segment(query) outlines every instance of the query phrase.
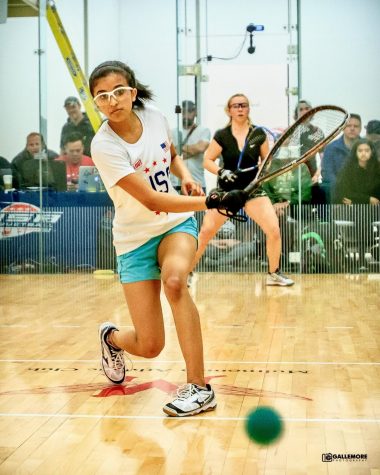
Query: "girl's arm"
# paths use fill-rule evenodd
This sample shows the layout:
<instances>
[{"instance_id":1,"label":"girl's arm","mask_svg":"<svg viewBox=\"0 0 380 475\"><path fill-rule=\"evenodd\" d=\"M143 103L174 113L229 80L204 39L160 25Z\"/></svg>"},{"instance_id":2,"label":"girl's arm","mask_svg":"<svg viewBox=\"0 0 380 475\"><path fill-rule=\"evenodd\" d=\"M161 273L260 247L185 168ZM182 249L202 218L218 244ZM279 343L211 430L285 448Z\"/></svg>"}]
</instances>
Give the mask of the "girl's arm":
<instances>
[{"instance_id":1,"label":"girl's arm","mask_svg":"<svg viewBox=\"0 0 380 475\"><path fill-rule=\"evenodd\" d=\"M225 209L235 214L244 206L247 199L247 195L244 191L234 190L227 193L221 190L214 190L206 197L199 197L185 196L155 191L142 177L133 173L124 177L117 182L116 186L119 186L150 210L154 211L171 212L201 211L214 208Z\"/></svg>"},{"instance_id":2,"label":"girl's arm","mask_svg":"<svg viewBox=\"0 0 380 475\"><path fill-rule=\"evenodd\" d=\"M206 150L204 156L204 168L210 172L216 175L221 167L216 164L215 162L219 157L221 154L223 149L222 148L213 138Z\"/></svg>"},{"instance_id":3,"label":"girl's arm","mask_svg":"<svg viewBox=\"0 0 380 475\"><path fill-rule=\"evenodd\" d=\"M196 197L184 196L160 192L155 191L142 177L133 173L124 177L117 182L116 186L119 186L147 208L153 211L172 212L201 211L207 209L205 202L206 201L205 197Z\"/></svg>"}]
</instances>

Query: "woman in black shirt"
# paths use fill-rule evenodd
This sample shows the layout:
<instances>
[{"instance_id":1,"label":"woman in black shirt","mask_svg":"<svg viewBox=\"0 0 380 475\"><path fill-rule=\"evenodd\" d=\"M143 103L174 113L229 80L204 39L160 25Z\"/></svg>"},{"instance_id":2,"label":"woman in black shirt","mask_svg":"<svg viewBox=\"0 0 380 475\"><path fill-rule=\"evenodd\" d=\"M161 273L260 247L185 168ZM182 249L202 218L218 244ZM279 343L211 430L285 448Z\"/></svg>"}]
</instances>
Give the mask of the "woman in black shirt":
<instances>
[{"instance_id":1,"label":"woman in black shirt","mask_svg":"<svg viewBox=\"0 0 380 475\"><path fill-rule=\"evenodd\" d=\"M372 223L380 221L380 165L377 158L376 150L373 143L367 139L358 139L353 145L349 155L343 167L337 177L336 187L333 194L334 202L341 205L334 207L335 218L339 220L350 221L354 223L345 236L350 245L358 254L356 263L360 271L365 269L367 265L366 254L374 244L373 240Z\"/></svg>"},{"instance_id":2,"label":"woman in black shirt","mask_svg":"<svg viewBox=\"0 0 380 475\"><path fill-rule=\"evenodd\" d=\"M240 154L250 130L254 127L249 118L249 101L245 95L240 93L234 95L229 99L225 110L230 119L226 127L217 131L214 137L204 154L204 166L209 172L218 175L218 187L227 191L233 189L244 189L255 177L257 169L244 172L236 171ZM292 280L284 275L279 268L281 249L281 238L278 219L270 200L263 189L259 188L252 193L244 208L246 214L258 224L266 235L266 246L269 263L269 272L267 278L267 285L289 286L295 284ZM227 218L214 210L205 214L199 237L199 244L195 264L200 259L208 243L215 235ZM251 168L260 163L261 159L268 154L269 146L267 138L262 144L251 147L247 146L242 158L239 169ZM219 166L216 161L221 155L223 162L223 167Z\"/></svg>"},{"instance_id":3,"label":"woman in black shirt","mask_svg":"<svg viewBox=\"0 0 380 475\"><path fill-rule=\"evenodd\" d=\"M376 151L372 142L367 139L358 139L353 145L349 156L344 166L337 177L337 182L335 192L335 202L348 205L355 204L367 204L378 205L380 202L380 166L377 157Z\"/></svg>"}]
</instances>

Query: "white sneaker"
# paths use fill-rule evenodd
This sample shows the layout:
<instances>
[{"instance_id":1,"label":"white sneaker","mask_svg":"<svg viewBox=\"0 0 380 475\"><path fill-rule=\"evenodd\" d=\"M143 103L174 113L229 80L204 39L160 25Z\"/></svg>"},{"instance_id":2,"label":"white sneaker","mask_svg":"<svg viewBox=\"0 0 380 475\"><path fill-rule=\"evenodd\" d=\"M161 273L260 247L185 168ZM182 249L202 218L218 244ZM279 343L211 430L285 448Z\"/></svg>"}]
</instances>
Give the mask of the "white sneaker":
<instances>
[{"instance_id":1,"label":"white sneaker","mask_svg":"<svg viewBox=\"0 0 380 475\"><path fill-rule=\"evenodd\" d=\"M279 269L272 273L268 273L266 281L266 285L273 286L292 286L295 282L284 274L279 270Z\"/></svg>"},{"instance_id":2,"label":"white sneaker","mask_svg":"<svg viewBox=\"0 0 380 475\"><path fill-rule=\"evenodd\" d=\"M202 412L214 410L217 404L215 394L210 385L206 383L206 388L204 388L192 383L188 383L177 389L177 397L172 402L165 405L163 411L170 416L180 417L191 416Z\"/></svg>"},{"instance_id":3,"label":"white sneaker","mask_svg":"<svg viewBox=\"0 0 380 475\"><path fill-rule=\"evenodd\" d=\"M99 329L99 335L101 346L102 357L101 358L101 364L105 375L113 384L121 384L125 378L125 363L123 355L123 350L114 347L107 342L107 337L110 332L114 330L118 331L117 327L113 324L109 322L104 322Z\"/></svg>"}]
</instances>

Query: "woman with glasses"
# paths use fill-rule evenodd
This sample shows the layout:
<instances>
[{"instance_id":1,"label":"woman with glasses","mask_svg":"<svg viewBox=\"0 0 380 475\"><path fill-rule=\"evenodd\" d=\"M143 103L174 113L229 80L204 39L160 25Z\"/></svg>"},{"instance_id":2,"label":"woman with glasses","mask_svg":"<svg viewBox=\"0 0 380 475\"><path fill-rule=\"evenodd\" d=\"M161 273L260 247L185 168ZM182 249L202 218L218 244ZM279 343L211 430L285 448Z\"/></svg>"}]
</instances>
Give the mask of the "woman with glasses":
<instances>
[{"instance_id":1,"label":"woman with glasses","mask_svg":"<svg viewBox=\"0 0 380 475\"><path fill-rule=\"evenodd\" d=\"M125 373L124 350L131 354L151 358L157 356L163 348L165 341L163 316L160 298L161 282L172 311L181 348L187 368L187 383L177 391L177 397L162 408L169 416L189 416L205 411L213 410L216 406L215 393L204 378L203 345L198 311L188 291L186 279L196 252L197 242L197 226L192 211L218 206L239 209L245 202L242 192L233 192L225 194L215 193L205 198L199 184L195 183L171 142L169 126L163 115L155 108L145 103L152 99L152 92L135 78L134 72L124 63L117 61L101 63L92 73L89 82L91 93L98 108L107 117L92 141L92 157L115 207L115 215L113 223L113 236L117 257L118 271L134 328L133 330L121 330L109 322L103 323L99 328L102 356L102 367L107 378L113 383L119 384L124 381ZM181 181L183 195L192 194L196 196L180 196L171 185L170 173L174 173Z\"/></svg>"},{"instance_id":2,"label":"woman with glasses","mask_svg":"<svg viewBox=\"0 0 380 475\"><path fill-rule=\"evenodd\" d=\"M238 171L237 171L240 154L249 133L254 126L249 117L249 99L243 94L238 93L230 97L225 108L226 113L230 119L226 127L217 131L205 152L204 159L204 168L210 172L218 176L218 187L224 190L237 189L243 190L254 178L257 172L257 168L251 169L256 165L266 156L269 150L268 139L263 139L263 143L253 147L248 146L244 151ZM280 271L279 266L281 251L281 238L278 219L270 200L263 189L259 188L252 193L245 205L244 209L247 215L258 224L266 235L266 247L269 264L269 270L266 281L266 285L290 286L295 283ZM214 210L206 211L199 236L199 244L194 263L194 267L203 254L208 243L216 234L227 218ZM222 156L222 166L217 165L216 160Z\"/></svg>"}]
</instances>

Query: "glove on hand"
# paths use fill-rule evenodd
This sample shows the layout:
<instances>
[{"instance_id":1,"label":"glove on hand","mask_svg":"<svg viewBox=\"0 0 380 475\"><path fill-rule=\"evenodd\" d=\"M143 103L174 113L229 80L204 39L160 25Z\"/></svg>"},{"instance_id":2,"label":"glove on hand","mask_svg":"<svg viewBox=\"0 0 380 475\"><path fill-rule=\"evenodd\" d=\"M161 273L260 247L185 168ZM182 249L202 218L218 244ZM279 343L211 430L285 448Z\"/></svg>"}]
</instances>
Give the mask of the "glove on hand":
<instances>
[{"instance_id":1,"label":"glove on hand","mask_svg":"<svg viewBox=\"0 0 380 475\"><path fill-rule=\"evenodd\" d=\"M227 192L217 189L212 189L206 199L206 206L210 209L214 208L219 209L225 209L229 215L236 215L240 209L244 206L248 198L248 194L243 190L234 190Z\"/></svg>"},{"instance_id":2,"label":"glove on hand","mask_svg":"<svg viewBox=\"0 0 380 475\"><path fill-rule=\"evenodd\" d=\"M232 171L227 169L222 168L218 170L219 181L223 184L225 184L230 185L230 184L235 182L237 178L237 175L233 172Z\"/></svg>"}]
</instances>

